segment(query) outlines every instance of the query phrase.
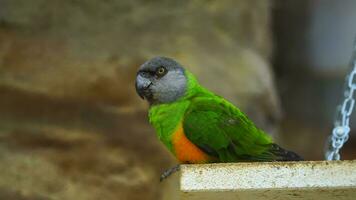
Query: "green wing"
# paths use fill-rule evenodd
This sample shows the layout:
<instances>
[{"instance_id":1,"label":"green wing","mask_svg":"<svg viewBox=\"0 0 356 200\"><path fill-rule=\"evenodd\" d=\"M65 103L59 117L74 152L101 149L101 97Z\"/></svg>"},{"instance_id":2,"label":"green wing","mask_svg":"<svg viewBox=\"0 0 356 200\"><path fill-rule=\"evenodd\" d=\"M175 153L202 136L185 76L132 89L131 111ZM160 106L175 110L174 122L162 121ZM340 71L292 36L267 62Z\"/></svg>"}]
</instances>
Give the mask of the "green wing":
<instances>
[{"instance_id":1,"label":"green wing","mask_svg":"<svg viewBox=\"0 0 356 200\"><path fill-rule=\"evenodd\" d=\"M271 152L271 149L274 145L270 137L265 133L259 129L237 108L219 96L207 96L195 97L191 99L191 103L185 114L183 124L184 132L189 140L207 153L218 158L219 162L257 161L269 161L276 160L276 155Z\"/></svg>"}]
</instances>

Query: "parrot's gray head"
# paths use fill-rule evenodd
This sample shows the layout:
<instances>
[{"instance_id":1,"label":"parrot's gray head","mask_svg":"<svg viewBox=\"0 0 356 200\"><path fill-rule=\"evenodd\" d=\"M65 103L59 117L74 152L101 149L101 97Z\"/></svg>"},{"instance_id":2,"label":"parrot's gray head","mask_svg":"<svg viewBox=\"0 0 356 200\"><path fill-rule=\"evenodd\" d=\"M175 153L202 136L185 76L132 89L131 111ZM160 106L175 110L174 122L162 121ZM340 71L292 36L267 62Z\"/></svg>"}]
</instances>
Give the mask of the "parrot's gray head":
<instances>
[{"instance_id":1,"label":"parrot's gray head","mask_svg":"<svg viewBox=\"0 0 356 200\"><path fill-rule=\"evenodd\" d=\"M153 104L168 103L173 102L183 96L185 93L187 85L187 79L184 72L184 68L178 63L172 59L164 57L155 57L141 65L137 73L136 82L136 90L140 97L147 100L151 105Z\"/></svg>"}]
</instances>

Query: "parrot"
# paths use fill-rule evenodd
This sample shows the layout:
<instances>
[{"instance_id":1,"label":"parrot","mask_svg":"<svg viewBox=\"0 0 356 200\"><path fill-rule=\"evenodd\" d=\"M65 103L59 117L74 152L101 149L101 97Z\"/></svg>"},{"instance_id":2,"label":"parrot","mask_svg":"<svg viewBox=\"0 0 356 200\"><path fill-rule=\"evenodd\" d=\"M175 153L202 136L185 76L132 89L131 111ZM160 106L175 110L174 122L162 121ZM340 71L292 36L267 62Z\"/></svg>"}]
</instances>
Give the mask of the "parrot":
<instances>
[{"instance_id":1,"label":"parrot","mask_svg":"<svg viewBox=\"0 0 356 200\"><path fill-rule=\"evenodd\" d=\"M147 61L140 66L137 72L135 86L137 94L149 104L148 118L156 133L158 138L176 158L180 164L194 164L236 162L260 162L283 161L299 161L303 160L299 155L291 151L286 150L274 143L272 137L259 128L237 107L222 97L210 91L199 83L195 76L174 59L166 57L158 56ZM161 177L161 181L173 173L179 170L179 164L165 171Z\"/></svg>"}]
</instances>

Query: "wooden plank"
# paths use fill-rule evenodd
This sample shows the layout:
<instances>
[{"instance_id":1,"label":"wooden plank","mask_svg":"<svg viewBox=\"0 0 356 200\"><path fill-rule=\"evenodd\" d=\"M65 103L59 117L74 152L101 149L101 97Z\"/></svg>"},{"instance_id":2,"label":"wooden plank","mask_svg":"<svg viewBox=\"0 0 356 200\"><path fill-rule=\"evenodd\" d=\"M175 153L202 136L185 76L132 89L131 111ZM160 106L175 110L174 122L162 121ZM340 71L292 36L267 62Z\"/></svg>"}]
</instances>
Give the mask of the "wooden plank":
<instances>
[{"instance_id":1,"label":"wooden plank","mask_svg":"<svg viewBox=\"0 0 356 200\"><path fill-rule=\"evenodd\" d=\"M208 200L213 199L222 199L226 200L233 199L249 200L276 199L286 200L293 199L311 199L316 200L321 199L326 200L330 199L347 200L356 200L356 161L306 161L302 162L283 162L225 163L201 165L182 165L180 175L180 197L185 200L202 199Z\"/></svg>"}]
</instances>

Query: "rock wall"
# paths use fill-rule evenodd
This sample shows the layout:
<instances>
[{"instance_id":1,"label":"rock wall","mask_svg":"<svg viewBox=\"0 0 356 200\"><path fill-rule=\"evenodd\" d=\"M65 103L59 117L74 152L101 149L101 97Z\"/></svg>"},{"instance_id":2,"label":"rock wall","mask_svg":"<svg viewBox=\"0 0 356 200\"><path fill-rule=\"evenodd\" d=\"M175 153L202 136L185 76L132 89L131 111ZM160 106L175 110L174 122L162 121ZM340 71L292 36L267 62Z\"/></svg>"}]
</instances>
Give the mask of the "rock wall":
<instances>
[{"instance_id":1,"label":"rock wall","mask_svg":"<svg viewBox=\"0 0 356 200\"><path fill-rule=\"evenodd\" d=\"M174 164L174 160L157 140L152 129L148 124L146 116L147 105L136 96L134 88L135 70L147 59L157 55L174 57L195 74L203 85L232 101L253 118L261 128L274 132L280 113L269 62L271 51L270 15L271 5L270 1L227 0L223 1L145 1L141 0L123 1L116 0L100 1L55 0L51 1L39 0L0 0L0 177L0 199L143 199L173 198L174 184L168 183L158 184L158 177L162 170Z\"/></svg>"}]
</instances>

